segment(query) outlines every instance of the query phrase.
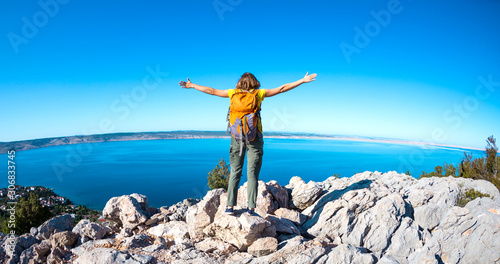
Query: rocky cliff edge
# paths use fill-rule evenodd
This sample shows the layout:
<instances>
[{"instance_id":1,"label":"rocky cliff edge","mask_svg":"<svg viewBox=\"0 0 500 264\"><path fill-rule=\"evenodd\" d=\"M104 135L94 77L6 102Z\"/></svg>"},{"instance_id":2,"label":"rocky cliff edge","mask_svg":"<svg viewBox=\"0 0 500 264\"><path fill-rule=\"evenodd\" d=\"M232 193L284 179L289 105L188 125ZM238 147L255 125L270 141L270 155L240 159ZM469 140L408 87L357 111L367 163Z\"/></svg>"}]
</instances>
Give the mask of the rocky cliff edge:
<instances>
[{"instance_id":1,"label":"rocky cliff edge","mask_svg":"<svg viewBox=\"0 0 500 264\"><path fill-rule=\"evenodd\" d=\"M419 263L500 263L500 194L497 188L487 181L448 177L415 179L409 175L395 173L363 172L348 178L329 178L322 182L305 182L299 177L292 177L288 185L282 187L275 181L259 182L256 213L252 216L245 212L246 200L246 185L240 186L235 216L224 214L227 193L222 189L209 191L202 200L188 199L174 205L157 209L149 206L147 196L134 194L110 198L103 211L103 216L116 224L107 227L83 219L75 227L69 215L58 216L47 221L37 228L32 228L30 233L10 239L4 235L1 240L0 263L124 263L131 264L164 263L378 263L388 264ZM491 196L472 200L463 207L457 206L459 200L470 188Z\"/></svg>"}]
</instances>

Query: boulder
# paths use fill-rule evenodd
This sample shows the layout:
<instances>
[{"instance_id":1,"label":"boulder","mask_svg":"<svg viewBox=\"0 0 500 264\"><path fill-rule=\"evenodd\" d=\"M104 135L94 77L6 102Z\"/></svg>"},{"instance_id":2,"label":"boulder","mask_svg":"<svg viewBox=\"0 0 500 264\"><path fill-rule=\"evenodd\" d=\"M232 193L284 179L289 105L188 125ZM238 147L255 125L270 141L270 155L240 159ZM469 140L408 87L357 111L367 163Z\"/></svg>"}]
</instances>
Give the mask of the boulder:
<instances>
[{"instance_id":1,"label":"boulder","mask_svg":"<svg viewBox=\"0 0 500 264\"><path fill-rule=\"evenodd\" d=\"M352 228L353 222L356 216L374 206L377 199L376 194L367 189L361 189L359 190L351 190L347 192L339 192L333 191L321 197L321 202L316 204L318 209L312 211L314 212L311 218L304 223L301 228L304 232L314 236L318 236L321 234L325 234L331 237L341 237L349 233Z\"/></svg>"},{"instance_id":2,"label":"boulder","mask_svg":"<svg viewBox=\"0 0 500 264\"><path fill-rule=\"evenodd\" d=\"M291 194L292 198L291 202L293 206L301 210L306 208L313 204L316 200L322 193L322 189L317 184L312 181L306 184L303 180L299 180L294 177L295 179L292 183L292 179L289 184L293 186L293 190Z\"/></svg>"},{"instance_id":3,"label":"boulder","mask_svg":"<svg viewBox=\"0 0 500 264\"><path fill-rule=\"evenodd\" d=\"M286 234L281 234L283 235L279 235L277 239L278 239L279 245L278 243L278 248L281 250L288 247L292 247L297 246L301 244L307 240L303 237L299 235L293 235L295 234L290 235Z\"/></svg>"},{"instance_id":4,"label":"boulder","mask_svg":"<svg viewBox=\"0 0 500 264\"><path fill-rule=\"evenodd\" d=\"M284 188L277 182L273 180L272 180L267 183L268 192L269 191L270 192L274 199L277 203L278 207L276 208L287 208L289 203L289 195L285 188Z\"/></svg>"},{"instance_id":5,"label":"boulder","mask_svg":"<svg viewBox=\"0 0 500 264\"><path fill-rule=\"evenodd\" d=\"M345 193L338 199L333 201L327 202L323 208L316 211L312 218L302 225L302 230L310 235L317 236L323 235L333 239L336 243L351 244L358 247L363 246L373 252L380 252L387 248L390 242L389 240L396 229L399 227L401 219L405 214L405 203L402 197L398 194L393 194L380 198L373 192L367 189L349 191Z\"/></svg>"},{"instance_id":6,"label":"boulder","mask_svg":"<svg viewBox=\"0 0 500 264\"><path fill-rule=\"evenodd\" d=\"M162 223L165 222L165 215L162 213L159 213L155 214L148 219L145 223L146 226L150 226L154 225L158 223ZM167 216L167 220L166 222L170 221L169 220Z\"/></svg>"},{"instance_id":7,"label":"boulder","mask_svg":"<svg viewBox=\"0 0 500 264\"><path fill-rule=\"evenodd\" d=\"M452 176L445 178L445 179L453 181L458 184L461 188L462 192L466 192L468 190L473 189L482 193L487 194L492 198L500 196L500 190L496 188L497 187L490 182L485 180L476 180L468 178L459 178L451 177Z\"/></svg>"},{"instance_id":8,"label":"boulder","mask_svg":"<svg viewBox=\"0 0 500 264\"><path fill-rule=\"evenodd\" d=\"M109 248L96 248L89 251L84 252L81 256L78 257L74 263L77 264L100 263L98 264L144 264L150 262L136 256L126 253L121 252L117 250ZM151 257L149 256L147 259L151 260ZM143 261L136 260L138 259Z\"/></svg>"},{"instance_id":9,"label":"boulder","mask_svg":"<svg viewBox=\"0 0 500 264\"><path fill-rule=\"evenodd\" d=\"M164 210L165 215L166 215L168 220L173 221L185 221L186 219L186 213L190 206L194 205L200 201L197 199L189 198L175 204L169 207L168 209Z\"/></svg>"},{"instance_id":10,"label":"boulder","mask_svg":"<svg viewBox=\"0 0 500 264\"><path fill-rule=\"evenodd\" d=\"M76 233L83 237L86 237L93 240L101 239L107 235L112 233L112 230L108 227L104 227L96 223L92 222L87 219L83 219L73 228L72 232Z\"/></svg>"},{"instance_id":11,"label":"boulder","mask_svg":"<svg viewBox=\"0 0 500 264\"><path fill-rule=\"evenodd\" d=\"M435 228L450 208L456 205L459 196L461 192L461 186L451 177L446 178L434 177L429 178L423 178L419 180L414 184L405 188L404 192L407 197L407 200L414 210L414 218L416 223L424 228L431 230Z\"/></svg>"},{"instance_id":12,"label":"boulder","mask_svg":"<svg viewBox=\"0 0 500 264\"><path fill-rule=\"evenodd\" d=\"M20 254L19 260L19 264L29 264L30 260L32 261L30 262L34 262L36 258L34 249L35 245L32 245L32 246L25 250ZM39 262L41 262L40 260Z\"/></svg>"},{"instance_id":13,"label":"boulder","mask_svg":"<svg viewBox=\"0 0 500 264\"><path fill-rule=\"evenodd\" d=\"M31 259L39 263L45 263L46 259L49 254L51 250L51 240L47 239L42 241L38 244L35 244L32 246L33 250L33 255L28 255L26 256L28 261Z\"/></svg>"},{"instance_id":14,"label":"boulder","mask_svg":"<svg viewBox=\"0 0 500 264\"><path fill-rule=\"evenodd\" d=\"M216 214L221 203L221 195L225 193L224 189L217 189L208 192L205 196L202 201L194 205L190 206L186 213L186 221L191 239L196 240L202 239L205 235L203 231L206 227L214 221L215 214ZM223 201L224 206L226 201Z\"/></svg>"},{"instance_id":15,"label":"boulder","mask_svg":"<svg viewBox=\"0 0 500 264\"><path fill-rule=\"evenodd\" d=\"M145 223L148 218L145 214L147 210L148 206L148 201L146 196L139 194L134 193L130 195L124 195L120 197L113 197L107 202L105 207L102 213L104 218L116 222L120 226L124 228L133 229L139 225Z\"/></svg>"},{"instance_id":16,"label":"boulder","mask_svg":"<svg viewBox=\"0 0 500 264\"><path fill-rule=\"evenodd\" d=\"M394 233L390 241L390 245L386 251L384 255L387 259L383 261L389 263L392 261L396 261L396 263L403 263L407 262L407 258L414 252L422 248L431 235L426 229L422 230L412 219L408 217L404 217L401 222L400 226L398 228Z\"/></svg>"},{"instance_id":17,"label":"boulder","mask_svg":"<svg viewBox=\"0 0 500 264\"><path fill-rule=\"evenodd\" d=\"M195 248L199 251L202 251L206 253L212 253L221 256L227 256L237 251L237 248L234 246L219 239L215 238L207 238L198 243L195 244Z\"/></svg>"},{"instance_id":18,"label":"boulder","mask_svg":"<svg viewBox=\"0 0 500 264\"><path fill-rule=\"evenodd\" d=\"M219 263L218 261L208 256L205 252L199 251L193 248L188 248L188 249L181 251L177 256L179 259L172 262L174 264L185 264L192 263L215 264Z\"/></svg>"},{"instance_id":19,"label":"boulder","mask_svg":"<svg viewBox=\"0 0 500 264\"><path fill-rule=\"evenodd\" d=\"M185 239L189 239L189 232L188 225L186 222L180 221L172 221L167 223L158 225L149 229L148 230L147 232L152 235L154 235L158 237L167 237L171 238L176 241L184 241Z\"/></svg>"},{"instance_id":20,"label":"boulder","mask_svg":"<svg viewBox=\"0 0 500 264\"><path fill-rule=\"evenodd\" d=\"M362 173L358 173L348 178L341 178L341 180L346 182L348 188L355 183L363 181L373 183L375 183L369 187L373 190L385 192L390 193L398 193L403 195L405 188L409 187L418 181L414 178L405 174L400 174L394 171L390 171L386 173L376 172L378 171L372 172L367 171Z\"/></svg>"},{"instance_id":21,"label":"boulder","mask_svg":"<svg viewBox=\"0 0 500 264\"><path fill-rule=\"evenodd\" d=\"M352 223L352 231L347 234L347 238L342 237L343 241L347 242L359 247L363 246L372 252L381 252L387 248L390 243L390 238L399 226L402 218L405 213L405 204L402 198L399 194L391 194L379 200L373 207L358 214Z\"/></svg>"},{"instance_id":22,"label":"boulder","mask_svg":"<svg viewBox=\"0 0 500 264\"><path fill-rule=\"evenodd\" d=\"M17 261L22 252L29 248L33 245L39 242L35 237L28 233L29 234L25 234L18 237L11 237L5 238L3 245L3 249L5 252L6 256L11 258L12 259Z\"/></svg>"},{"instance_id":23,"label":"boulder","mask_svg":"<svg viewBox=\"0 0 500 264\"><path fill-rule=\"evenodd\" d=\"M398 261L394 256L386 254L382 258L381 257L377 263L378 264L396 264L407 263L407 262L406 258L403 262Z\"/></svg>"},{"instance_id":24,"label":"boulder","mask_svg":"<svg viewBox=\"0 0 500 264\"><path fill-rule=\"evenodd\" d=\"M439 256L441 252L441 248L439 242L432 236L423 247L410 254L408 258L408 264L436 264L443 263Z\"/></svg>"},{"instance_id":25,"label":"boulder","mask_svg":"<svg viewBox=\"0 0 500 264\"><path fill-rule=\"evenodd\" d=\"M232 254L222 263L228 264L237 263L244 263L246 264L254 262L253 260L254 256L246 252L236 252Z\"/></svg>"},{"instance_id":26,"label":"boulder","mask_svg":"<svg viewBox=\"0 0 500 264\"><path fill-rule=\"evenodd\" d=\"M72 248L76 243L78 239L79 235L70 231L63 231L53 234L51 237L51 245L53 249L58 247L65 248Z\"/></svg>"},{"instance_id":27,"label":"boulder","mask_svg":"<svg viewBox=\"0 0 500 264\"><path fill-rule=\"evenodd\" d=\"M355 179L345 178L338 179L334 182L338 185L335 187L330 187L328 191L317 199L316 202L301 212L303 214L310 218L315 214L317 210L321 211L327 203L338 200L342 197L347 193L352 192L359 190L363 190L367 189L372 191L370 197L373 197L374 200L378 195L375 190L371 190L374 184L373 180L364 178L372 178L374 175L365 173L360 175L364 177L356 177L359 179L353 180ZM366 201L368 202L362 206L371 206L371 201ZM355 199L360 199L359 197ZM365 198L368 199L369 197Z\"/></svg>"},{"instance_id":28,"label":"boulder","mask_svg":"<svg viewBox=\"0 0 500 264\"><path fill-rule=\"evenodd\" d=\"M119 233L119 236L124 237L129 237L133 235L134 233L132 229L130 228L122 228Z\"/></svg>"},{"instance_id":29,"label":"boulder","mask_svg":"<svg viewBox=\"0 0 500 264\"><path fill-rule=\"evenodd\" d=\"M256 258L252 259L250 263L254 264L261 263L288 263L301 264L316 263L318 259L326 253L326 249L322 245L318 245L318 244L311 240L305 242L299 235L293 239L287 244L283 246L283 241L279 246L277 251L269 255ZM244 261L240 261L240 263L245 263Z\"/></svg>"},{"instance_id":30,"label":"boulder","mask_svg":"<svg viewBox=\"0 0 500 264\"><path fill-rule=\"evenodd\" d=\"M46 221L41 225L38 227L37 234L37 238L41 240L45 239L49 239L51 235L58 232L67 231L71 231L74 225L73 220L69 214L65 214L67 215L63 215L57 216Z\"/></svg>"},{"instance_id":31,"label":"boulder","mask_svg":"<svg viewBox=\"0 0 500 264\"><path fill-rule=\"evenodd\" d=\"M323 190L328 192L336 190L340 190L345 188L349 186L351 184L350 181L350 177L339 178L334 176L332 176L321 182L317 184L323 189Z\"/></svg>"},{"instance_id":32,"label":"boulder","mask_svg":"<svg viewBox=\"0 0 500 264\"><path fill-rule=\"evenodd\" d=\"M305 182L298 176L294 176L289 180L289 184L285 186L285 188L293 190L298 184L305 184Z\"/></svg>"},{"instance_id":33,"label":"boulder","mask_svg":"<svg viewBox=\"0 0 500 264\"><path fill-rule=\"evenodd\" d=\"M480 224L484 223L485 224L489 224L500 223L500 200L494 200L487 197L477 198L470 202L465 206L474 217L478 219Z\"/></svg>"},{"instance_id":34,"label":"boulder","mask_svg":"<svg viewBox=\"0 0 500 264\"><path fill-rule=\"evenodd\" d=\"M443 218L432 234L437 240L441 247L440 257L446 263L494 263L500 259L500 204L495 202L489 198L478 198L471 202L464 208L456 207L452 207Z\"/></svg>"},{"instance_id":35,"label":"boulder","mask_svg":"<svg viewBox=\"0 0 500 264\"><path fill-rule=\"evenodd\" d=\"M417 224L428 230L432 230L438 225L445 214L446 214L450 207L443 202L437 203L430 203L414 208L414 217Z\"/></svg>"},{"instance_id":36,"label":"boulder","mask_svg":"<svg viewBox=\"0 0 500 264\"><path fill-rule=\"evenodd\" d=\"M425 178L418 180L415 184L405 187L404 192L409 204L414 208L414 219L417 224L429 230L433 230L442 220L448 214L448 210L457 204L460 194L472 189L488 194L493 197L500 195L498 190L492 183L482 180L475 180L463 178L457 178L451 177L437 177Z\"/></svg>"},{"instance_id":37,"label":"boulder","mask_svg":"<svg viewBox=\"0 0 500 264\"><path fill-rule=\"evenodd\" d=\"M291 221L296 225L299 226L303 224L307 219L307 216L298 212L294 210L284 208L280 208L274 212L275 215L285 219L287 219Z\"/></svg>"},{"instance_id":38,"label":"boulder","mask_svg":"<svg viewBox=\"0 0 500 264\"><path fill-rule=\"evenodd\" d=\"M151 245L141 248L142 251L145 252L151 253L161 251L159 250L163 250L167 248L167 246L163 244L155 244Z\"/></svg>"},{"instance_id":39,"label":"boulder","mask_svg":"<svg viewBox=\"0 0 500 264\"><path fill-rule=\"evenodd\" d=\"M285 218L284 218L277 216L269 215L264 218L268 221L276 228L276 232L280 233L289 234L300 234L300 232L293 222Z\"/></svg>"},{"instance_id":40,"label":"boulder","mask_svg":"<svg viewBox=\"0 0 500 264\"><path fill-rule=\"evenodd\" d=\"M107 238L109 239L91 240L86 242L76 247L71 250L74 255L80 256L84 254L84 253L93 249L94 248L104 247L107 248L111 247L114 244L115 240L111 238Z\"/></svg>"},{"instance_id":41,"label":"boulder","mask_svg":"<svg viewBox=\"0 0 500 264\"><path fill-rule=\"evenodd\" d=\"M142 212L147 212L149 209L149 204L148 200L146 196L141 194L134 193L130 195L128 195L132 198L138 203Z\"/></svg>"},{"instance_id":42,"label":"boulder","mask_svg":"<svg viewBox=\"0 0 500 264\"><path fill-rule=\"evenodd\" d=\"M328 254L320 258L316 263L321 264L341 264L348 263L365 264L369 264L376 263L376 259L373 254L367 253L366 249L356 247L352 245L348 244L341 244L331 250Z\"/></svg>"},{"instance_id":43,"label":"boulder","mask_svg":"<svg viewBox=\"0 0 500 264\"><path fill-rule=\"evenodd\" d=\"M134 260L144 264L148 264L152 263L153 257L150 255L144 255L140 254L130 253L131 256Z\"/></svg>"},{"instance_id":44,"label":"boulder","mask_svg":"<svg viewBox=\"0 0 500 264\"><path fill-rule=\"evenodd\" d=\"M277 239L273 237L266 237L264 238L260 238L255 241L249 248L248 246L248 253L252 254L254 256L259 257L268 255L275 252L277 250L278 244Z\"/></svg>"},{"instance_id":45,"label":"boulder","mask_svg":"<svg viewBox=\"0 0 500 264\"><path fill-rule=\"evenodd\" d=\"M244 251L256 240L260 238L270 236L274 237L276 234L276 228L268 221L261 217L240 212L237 212L234 216L225 214L224 211L225 210L224 205L220 206L213 223L206 227L204 231L207 236L218 238L228 243L235 245L239 250Z\"/></svg>"},{"instance_id":46,"label":"boulder","mask_svg":"<svg viewBox=\"0 0 500 264\"><path fill-rule=\"evenodd\" d=\"M118 245L117 249L124 251L137 248L142 248L147 247L153 244L154 240L153 238L145 234L137 234L130 237L127 237L120 241Z\"/></svg>"},{"instance_id":47,"label":"boulder","mask_svg":"<svg viewBox=\"0 0 500 264\"><path fill-rule=\"evenodd\" d=\"M36 227L31 227L30 230L30 234L36 237L37 237L38 232L38 228Z\"/></svg>"},{"instance_id":48,"label":"boulder","mask_svg":"<svg viewBox=\"0 0 500 264\"><path fill-rule=\"evenodd\" d=\"M272 194L268 190L267 185L262 181L258 181L258 187L255 212L256 213L264 218L268 214L272 214L276 210L275 205ZM243 186L239 188L238 193L237 203L237 207L242 208L247 208L248 206L247 185L247 181Z\"/></svg>"},{"instance_id":49,"label":"boulder","mask_svg":"<svg viewBox=\"0 0 500 264\"><path fill-rule=\"evenodd\" d=\"M50 264L58 264L69 263L69 259L70 260L72 255L71 251L69 251L60 247L55 247L57 248L53 248L51 252L47 257L47 263Z\"/></svg>"}]
</instances>

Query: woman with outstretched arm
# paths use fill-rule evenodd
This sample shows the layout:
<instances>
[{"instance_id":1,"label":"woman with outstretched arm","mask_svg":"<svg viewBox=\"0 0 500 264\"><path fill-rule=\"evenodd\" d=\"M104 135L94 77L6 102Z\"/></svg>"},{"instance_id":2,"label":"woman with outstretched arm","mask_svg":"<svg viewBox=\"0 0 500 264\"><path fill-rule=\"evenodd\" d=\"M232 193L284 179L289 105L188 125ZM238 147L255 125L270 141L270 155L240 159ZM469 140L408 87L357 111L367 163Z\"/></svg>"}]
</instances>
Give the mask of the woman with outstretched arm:
<instances>
[{"instance_id":1,"label":"woman with outstretched arm","mask_svg":"<svg viewBox=\"0 0 500 264\"><path fill-rule=\"evenodd\" d=\"M248 186L247 190L248 198L248 214L254 214L256 206L256 200L259 175L262 163L263 149L263 144L262 125L260 115L260 107L265 97L271 97L291 90L305 83L313 82L318 74L306 74L303 78L294 82L285 84L273 89L260 89L260 83L253 74L247 72L243 74L237 83L235 89L220 90L192 83L188 77L187 82L183 81L179 82L180 87L188 89L192 88L211 95L230 98L229 127L231 131L230 158L230 164L231 170L229 178L227 203L225 213L234 215L234 206L236 205L238 189L241 177L245 154L247 154L247 172Z\"/></svg>"}]
</instances>

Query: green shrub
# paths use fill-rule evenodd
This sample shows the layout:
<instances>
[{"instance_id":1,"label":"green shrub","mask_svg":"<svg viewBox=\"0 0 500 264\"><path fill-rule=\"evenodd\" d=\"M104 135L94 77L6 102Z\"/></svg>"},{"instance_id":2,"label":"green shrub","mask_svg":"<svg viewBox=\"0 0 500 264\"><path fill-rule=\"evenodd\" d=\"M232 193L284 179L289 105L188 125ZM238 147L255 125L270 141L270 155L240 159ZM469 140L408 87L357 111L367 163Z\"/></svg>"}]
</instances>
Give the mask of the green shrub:
<instances>
[{"instance_id":1,"label":"green shrub","mask_svg":"<svg viewBox=\"0 0 500 264\"><path fill-rule=\"evenodd\" d=\"M227 191L229 179L230 169L229 171L229 166L225 163L223 159L220 159L218 165L210 172L208 172L208 185L211 190L220 188L224 188Z\"/></svg>"},{"instance_id":2,"label":"green shrub","mask_svg":"<svg viewBox=\"0 0 500 264\"><path fill-rule=\"evenodd\" d=\"M444 176L446 177L451 176L456 177L457 175L457 169L452 165L454 164L449 164L449 165L446 163L444 163L444 170L445 174Z\"/></svg>"},{"instance_id":3,"label":"green shrub","mask_svg":"<svg viewBox=\"0 0 500 264\"><path fill-rule=\"evenodd\" d=\"M48 207L42 207L39 201L39 196L32 193L27 197L23 197L15 206L15 226L8 222L8 220L5 220L2 225L2 232L7 233L11 230L14 230L16 234L20 235L29 232L31 227L37 227L47 220L51 218L53 215Z\"/></svg>"},{"instance_id":4,"label":"green shrub","mask_svg":"<svg viewBox=\"0 0 500 264\"><path fill-rule=\"evenodd\" d=\"M497 176L498 170L498 159L497 155L498 151L498 147L496 145L496 139L492 136L490 136L487 140L487 144L485 152L486 152L486 155L485 168L488 174L492 175Z\"/></svg>"},{"instance_id":5,"label":"green shrub","mask_svg":"<svg viewBox=\"0 0 500 264\"><path fill-rule=\"evenodd\" d=\"M490 195L479 192L474 189L471 189L464 193L461 193L457 201L457 206L464 207L465 207L467 203L477 198L482 197L490 197Z\"/></svg>"},{"instance_id":6,"label":"green shrub","mask_svg":"<svg viewBox=\"0 0 500 264\"><path fill-rule=\"evenodd\" d=\"M485 150L486 158L473 158L471 154L464 153L464 156L460 164L459 169L459 176L462 177L476 179L481 179L489 181L492 183L500 190L500 176L498 172L500 169L500 157L497 156L498 150L494 136L490 136L487 140L487 145Z\"/></svg>"},{"instance_id":7,"label":"green shrub","mask_svg":"<svg viewBox=\"0 0 500 264\"><path fill-rule=\"evenodd\" d=\"M446 177L451 176L455 177L457 176L456 174L457 170L454 166L453 164L448 164L445 162L443 166L436 166L433 172L427 173L424 170L420 176L420 178L425 177ZM443 173L444 171L444 175Z\"/></svg>"},{"instance_id":8,"label":"green shrub","mask_svg":"<svg viewBox=\"0 0 500 264\"><path fill-rule=\"evenodd\" d=\"M485 149L485 153L486 157L480 158L473 158L472 153L464 152L464 156L457 169L451 164L444 163L444 167L436 166L434 171L427 173L423 171L420 177L435 177L452 176L456 177L458 171L458 177L487 180L497 187L500 191L500 158L498 155L498 148L496 145L496 139L491 135L487 140L487 145Z\"/></svg>"}]
</instances>

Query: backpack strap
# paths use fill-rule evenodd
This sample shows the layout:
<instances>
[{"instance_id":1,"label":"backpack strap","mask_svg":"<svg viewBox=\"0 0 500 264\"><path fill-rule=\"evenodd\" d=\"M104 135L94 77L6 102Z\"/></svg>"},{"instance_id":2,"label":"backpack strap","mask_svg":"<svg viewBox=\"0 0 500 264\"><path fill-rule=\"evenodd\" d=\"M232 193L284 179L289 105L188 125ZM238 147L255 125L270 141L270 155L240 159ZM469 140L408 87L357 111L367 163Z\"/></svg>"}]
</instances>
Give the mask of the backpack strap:
<instances>
[{"instance_id":1,"label":"backpack strap","mask_svg":"<svg viewBox=\"0 0 500 264\"><path fill-rule=\"evenodd\" d=\"M242 156L243 152L243 139L244 133L243 122L244 121L240 120L240 124L239 126L241 130L240 135L240 151L239 156Z\"/></svg>"},{"instance_id":2,"label":"backpack strap","mask_svg":"<svg viewBox=\"0 0 500 264\"><path fill-rule=\"evenodd\" d=\"M246 119L244 123L244 130L246 129L245 133L244 134L246 144L249 144L248 135L249 131L250 133L250 128L248 122L248 116L245 116L245 120Z\"/></svg>"},{"instance_id":3,"label":"backpack strap","mask_svg":"<svg viewBox=\"0 0 500 264\"><path fill-rule=\"evenodd\" d=\"M258 89L254 88L250 90L244 90L240 88L239 87L240 92L244 93L243 92L251 93L256 90Z\"/></svg>"},{"instance_id":4,"label":"backpack strap","mask_svg":"<svg viewBox=\"0 0 500 264\"><path fill-rule=\"evenodd\" d=\"M228 124L227 128L226 135L229 135L230 127L230 121L229 123L230 117L230 106L228 109L226 121Z\"/></svg>"}]
</instances>

